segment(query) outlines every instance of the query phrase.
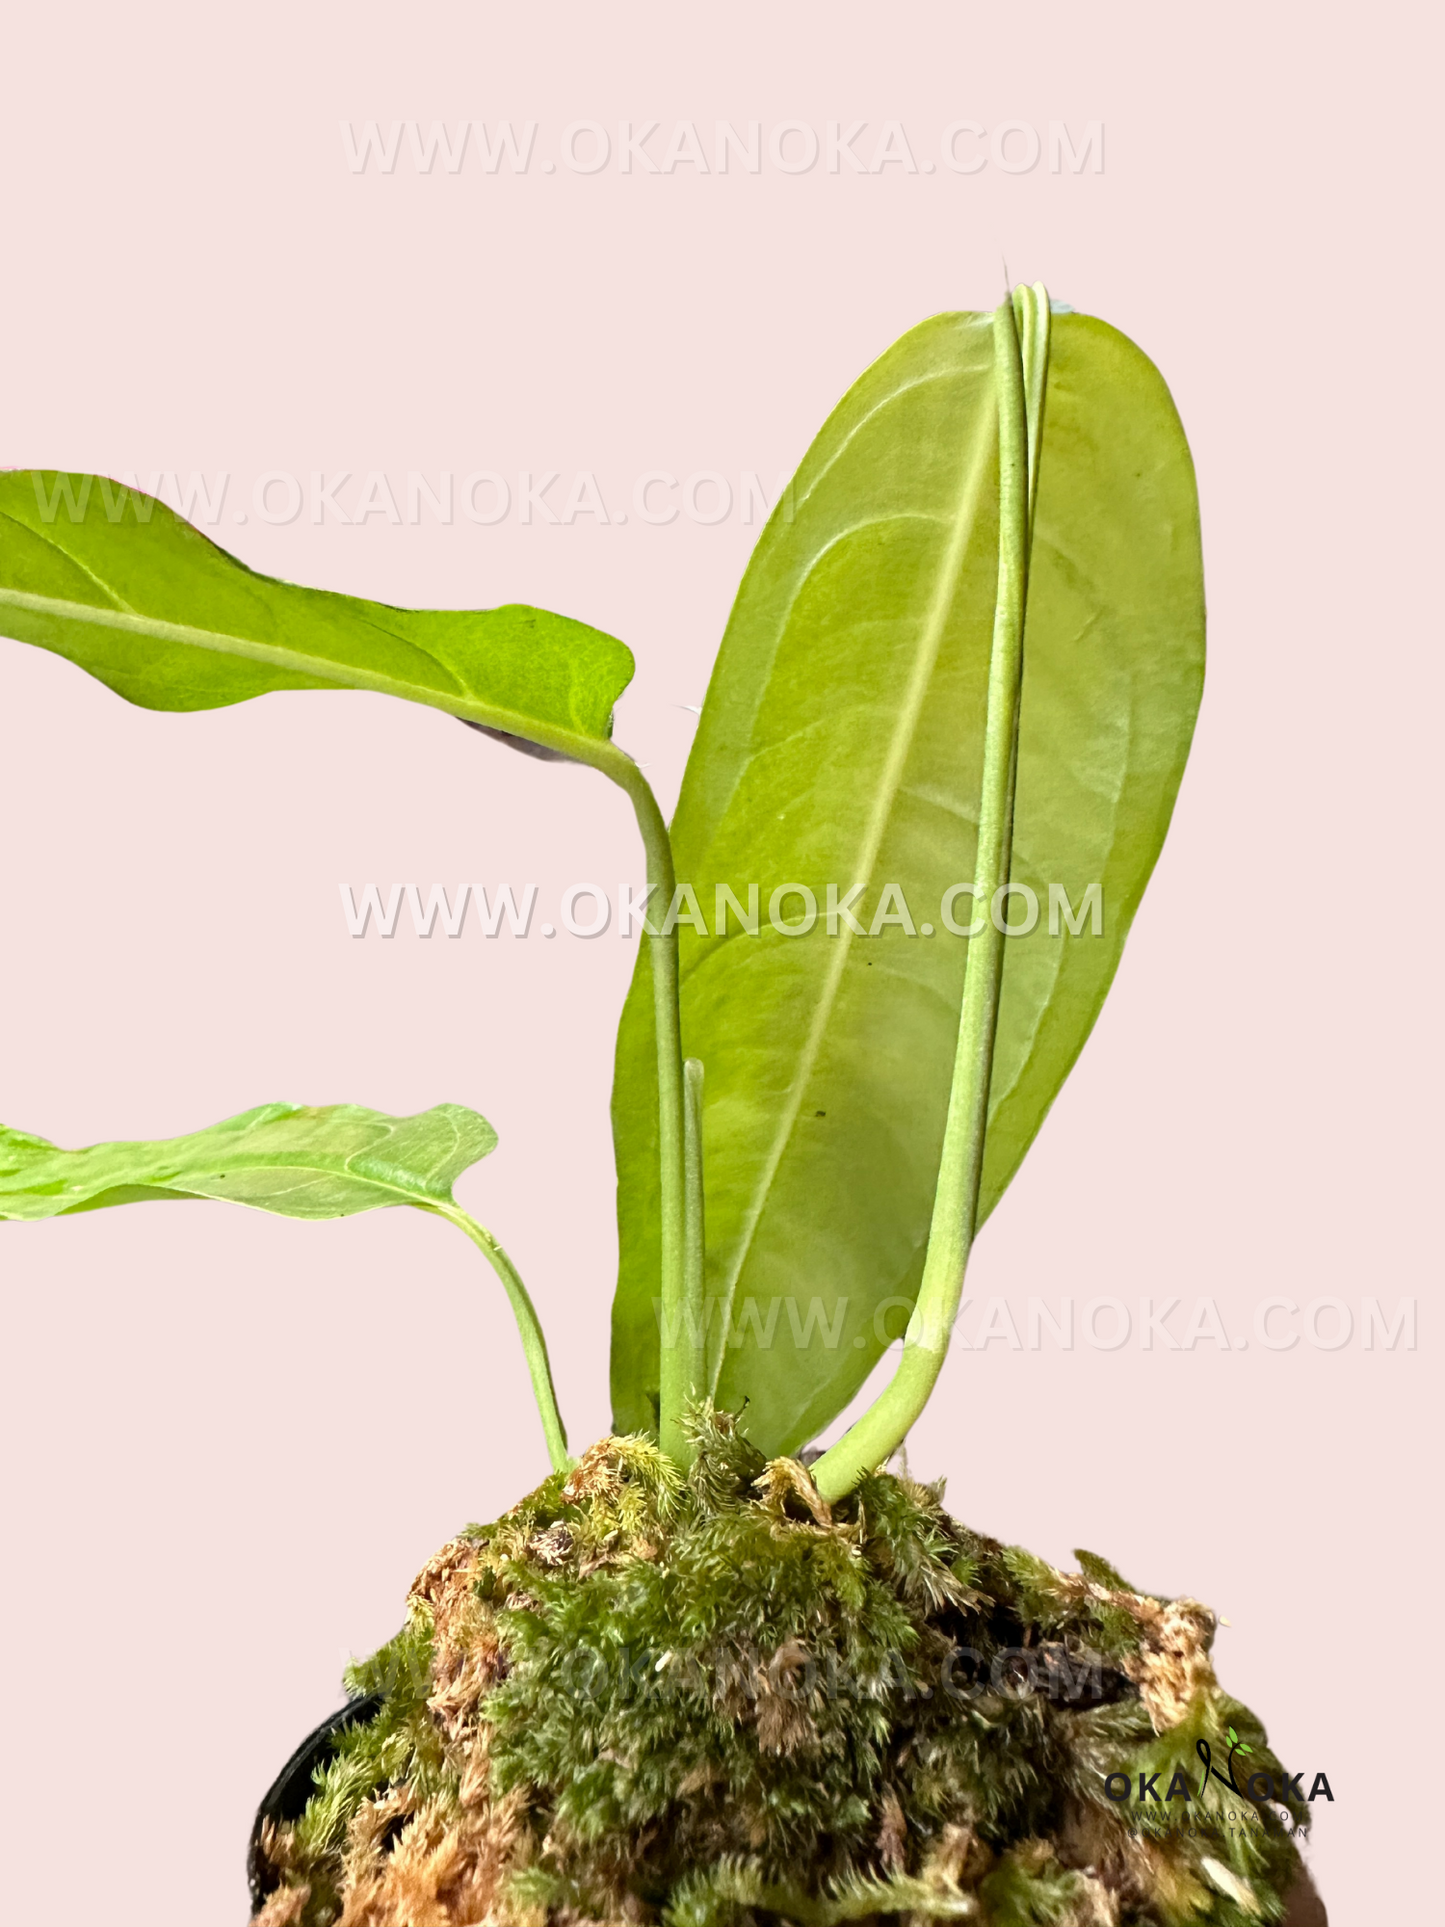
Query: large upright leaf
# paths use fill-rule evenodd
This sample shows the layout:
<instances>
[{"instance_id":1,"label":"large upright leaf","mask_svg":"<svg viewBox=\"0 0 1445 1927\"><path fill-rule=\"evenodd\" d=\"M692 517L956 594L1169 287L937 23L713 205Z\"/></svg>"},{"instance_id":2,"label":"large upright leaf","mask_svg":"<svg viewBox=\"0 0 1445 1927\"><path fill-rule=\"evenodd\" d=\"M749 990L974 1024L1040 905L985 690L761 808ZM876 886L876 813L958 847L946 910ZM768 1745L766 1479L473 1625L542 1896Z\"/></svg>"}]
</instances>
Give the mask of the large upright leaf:
<instances>
[{"instance_id":1,"label":"large upright leaf","mask_svg":"<svg viewBox=\"0 0 1445 1927\"><path fill-rule=\"evenodd\" d=\"M231 704L269 691L347 686L401 696L587 762L609 741L613 706L632 675L633 658L623 643L582 623L520 604L479 611L415 611L284 583L246 568L157 500L92 476L15 470L0 473L0 632L69 658L133 703L160 710L194 710Z\"/></svg>"},{"instance_id":2,"label":"large upright leaf","mask_svg":"<svg viewBox=\"0 0 1445 1927\"><path fill-rule=\"evenodd\" d=\"M678 878L692 883L712 934L681 924L683 1048L704 1062L709 1328L714 1390L766 1452L796 1449L845 1405L904 1321L921 1273L954 1055L967 940L944 931L943 892L972 878L997 547L997 437L990 316L942 315L910 332L864 375L826 424L751 558L720 650L673 828ZM1175 409L1156 369L1126 338L1096 319L1064 314L1054 320L1026 632L1012 876L1040 897L1039 925L1007 945L979 1219L1007 1186L1094 1022L1167 827L1197 712L1203 669L1202 580L1193 469ZM644 951L620 1030L613 1118L618 1153L621 1272L614 1314L613 1400L619 1426L649 1425L658 1369L655 1142ZM919 934L891 922L860 938L842 920L790 938L767 925L771 890L804 882L825 910L827 886L866 886L854 910L870 928L887 884L898 884ZM1102 887L1103 935L1049 934L1049 885L1078 907L1089 884ZM761 935L716 935L714 887L726 883L746 904L748 883L760 885ZM783 919L799 918L801 898L780 904Z\"/></svg>"},{"instance_id":3,"label":"large upright leaf","mask_svg":"<svg viewBox=\"0 0 1445 1927\"><path fill-rule=\"evenodd\" d=\"M36 1137L0 1126L0 1219L37 1220L147 1199L204 1198L232 1201L293 1218L330 1219L402 1203L428 1208L452 1203L451 1188L460 1174L495 1148L497 1135L482 1115L449 1103L403 1119L358 1106L301 1107L273 1102L183 1137L157 1141L111 1142L69 1151Z\"/></svg>"}]
</instances>

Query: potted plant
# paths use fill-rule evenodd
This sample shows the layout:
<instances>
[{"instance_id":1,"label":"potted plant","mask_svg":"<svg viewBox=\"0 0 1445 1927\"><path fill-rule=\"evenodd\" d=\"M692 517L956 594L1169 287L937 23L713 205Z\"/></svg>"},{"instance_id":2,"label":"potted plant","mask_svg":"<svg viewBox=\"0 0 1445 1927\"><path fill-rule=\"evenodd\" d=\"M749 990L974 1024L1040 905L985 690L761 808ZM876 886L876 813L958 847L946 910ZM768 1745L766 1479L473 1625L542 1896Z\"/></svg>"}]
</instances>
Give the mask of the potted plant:
<instances>
[{"instance_id":1,"label":"potted plant","mask_svg":"<svg viewBox=\"0 0 1445 1927\"><path fill-rule=\"evenodd\" d=\"M404 1204L448 1219L483 1252L513 1307L554 1471L498 1522L461 1531L413 1582L401 1633L347 1677L348 1704L301 1746L260 1806L249 1861L255 1919L271 1927L420 1927L483 1920L816 1926L893 1915L1005 1924L1271 1922L1306 1904L1296 1839L1309 1813L1253 1717L1215 1679L1208 1608L1139 1591L1094 1553L1069 1573L967 1529L899 1455L943 1363L973 1239L1012 1177L1093 1025L1168 826L1203 683L1204 605L1193 465L1166 386L1143 353L1105 323L1052 307L1038 286L983 314L943 314L904 335L838 404L767 525L740 586L671 825L610 726L633 659L614 637L544 610L405 611L257 576L154 500L85 475L0 474L0 627L77 663L133 703L179 712L291 689L366 688L430 705L520 749L586 764L627 791L647 856L646 929L619 1034L614 1100L620 1246L612 1363L614 1434L571 1456L533 1303L505 1251L452 1197L453 1182L497 1141L483 1116L453 1103L404 1119L349 1105L268 1104L181 1139L65 1150L16 1130L0 1131L0 1218L45 1218L148 1198L212 1198L312 1219ZM827 1450L811 1449L902 1331L898 1366L875 1403Z\"/></svg>"}]
</instances>

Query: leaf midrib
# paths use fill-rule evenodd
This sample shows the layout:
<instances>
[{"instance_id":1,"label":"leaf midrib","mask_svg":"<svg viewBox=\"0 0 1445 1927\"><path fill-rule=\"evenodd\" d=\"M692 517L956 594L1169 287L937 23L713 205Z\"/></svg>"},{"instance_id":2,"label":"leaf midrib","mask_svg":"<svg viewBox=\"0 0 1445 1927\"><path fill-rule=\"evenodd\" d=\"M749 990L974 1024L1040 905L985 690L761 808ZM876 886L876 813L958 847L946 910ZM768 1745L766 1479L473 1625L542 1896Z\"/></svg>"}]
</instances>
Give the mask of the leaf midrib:
<instances>
[{"instance_id":1,"label":"leaf midrib","mask_svg":"<svg viewBox=\"0 0 1445 1927\"><path fill-rule=\"evenodd\" d=\"M35 528L6 511L0 511L0 519L40 541L55 554L78 569L103 593L110 596L120 611L139 614L112 586L80 557L65 547L44 530Z\"/></svg>"},{"instance_id":2,"label":"leaf midrib","mask_svg":"<svg viewBox=\"0 0 1445 1927\"><path fill-rule=\"evenodd\" d=\"M952 532L928 615L921 629L906 700L901 708L860 851L862 882L870 883L881 843L894 806L961 573L993 438L976 432L963 465ZM796 1124L804 1091L813 1071L838 993L854 933L845 925L836 942L782 1115L747 1208L742 1236L725 1290L716 1363L710 1377L710 1392L716 1396L727 1354L726 1340L738 1283L744 1269L776 1174ZM812 562L798 581L789 604L789 614L813 570ZM778 633L787 626L785 614Z\"/></svg>"},{"instance_id":3,"label":"leaf midrib","mask_svg":"<svg viewBox=\"0 0 1445 1927\"><path fill-rule=\"evenodd\" d=\"M172 1192L178 1197L207 1195L187 1188L210 1177L222 1180L232 1171L286 1173L296 1180L287 1190L321 1179L340 1178L390 1195L400 1202L455 1205L452 1189L454 1177L442 1191L429 1189L428 1174L419 1174L415 1182L407 1183L402 1176L386 1177L361 1171L355 1167L355 1158L370 1159L383 1151L394 1133L388 1130L376 1146L329 1159L314 1153L305 1154L308 1161L288 1162L285 1158L246 1146L241 1138L224 1159L204 1161L199 1173L186 1178L184 1158L165 1176L152 1172L125 1180L129 1184L142 1184ZM453 1117L434 1119L439 1128L443 1122L450 1134L453 1157L461 1145L461 1134ZM80 1202L89 1202L115 1186L109 1181L83 1193ZM263 1120L251 1130L294 1121L293 1117L283 1116ZM82 1155L50 1144L46 1148L60 1157ZM11 1198L27 1195L24 1186L10 1191ZM252 1208L265 1209L242 1199L228 1200ZM448 1160L437 1156L432 1164L444 1168ZM115 1147L99 1145L87 1148L99 1151ZM0 1188L0 1208L4 1204L6 1192ZM495 1149L495 1141L476 1160ZM227 1165L225 1173L218 1170L220 1161Z\"/></svg>"},{"instance_id":4,"label":"leaf midrib","mask_svg":"<svg viewBox=\"0 0 1445 1927\"><path fill-rule=\"evenodd\" d=\"M88 623L212 653L242 658L295 674L311 676L320 683L398 697L454 715L466 715L529 740L568 745L579 760L591 761L598 751L612 746L605 739L591 737L475 697L459 687L455 696L364 669L341 665L330 658L309 656L291 645L268 644L217 630L201 630L148 617L0 586L0 608L9 606L62 621ZM444 674L451 674L436 657L407 638L372 625L393 641L415 648Z\"/></svg>"},{"instance_id":5,"label":"leaf midrib","mask_svg":"<svg viewBox=\"0 0 1445 1927\"><path fill-rule=\"evenodd\" d=\"M168 1171L143 1173L123 1179L125 1184L142 1184L184 1196L206 1196L195 1188L210 1181L221 1182L232 1173L275 1173L293 1180L289 1185L276 1187L280 1195L317 1181L339 1178L394 1197L400 1202L454 1203L450 1186L440 1192L359 1172L344 1161L289 1163L254 1153L226 1159L227 1171L221 1172L213 1164L188 1174L183 1167ZM79 1183L60 1194L78 1204L116 1187L113 1174L95 1187ZM11 1199L28 1196L26 1187L10 1191ZM244 1198L223 1200L259 1209ZM0 1189L0 1217L7 1195Z\"/></svg>"},{"instance_id":6,"label":"leaf midrib","mask_svg":"<svg viewBox=\"0 0 1445 1927\"><path fill-rule=\"evenodd\" d=\"M830 449L793 500L791 517L793 521L812 500L859 435L905 396L936 383L953 381L970 371L962 359L948 367L930 370L889 387L846 432L835 448ZM873 514L843 530L834 530L823 547L812 554L797 580L787 585L789 613L822 560L841 542L862 531L915 515L916 511L903 511L889 515ZM740 758L724 797L714 805L703 833L709 841L728 814L751 758ZM748 716L749 728L756 719L766 678L758 676L756 696ZM768 533L781 510L781 502L770 517ZM729 630L738 613L739 600L729 618ZM775 638L769 664L776 658L777 642ZM838 407L847 408L852 391ZM927 518L942 521L940 516Z\"/></svg>"}]
</instances>

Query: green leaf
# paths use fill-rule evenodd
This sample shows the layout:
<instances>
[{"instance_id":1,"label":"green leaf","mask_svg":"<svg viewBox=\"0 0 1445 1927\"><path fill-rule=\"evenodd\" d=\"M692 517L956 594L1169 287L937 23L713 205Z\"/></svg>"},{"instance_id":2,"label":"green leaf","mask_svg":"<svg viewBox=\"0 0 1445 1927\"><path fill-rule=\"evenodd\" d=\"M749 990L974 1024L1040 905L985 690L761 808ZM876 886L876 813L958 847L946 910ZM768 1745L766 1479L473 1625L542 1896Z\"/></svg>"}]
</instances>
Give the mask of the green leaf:
<instances>
[{"instance_id":1,"label":"green leaf","mask_svg":"<svg viewBox=\"0 0 1445 1927\"><path fill-rule=\"evenodd\" d=\"M570 1464L542 1332L533 1305L510 1259L489 1233L458 1206L451 1193L457 1176L495 1149L497 1134L481 1115L458 1105L444 1104L409 1117L395 1117L360 1106L300 1107L274 1102L182 1137L156 1141L114 1142L68 1151L36 1136L0 1126L0 1220L40 1220L144 1200L221 1199L296 1219L333 1219L387 1206L411 1205L447 1219L471 1238L497 1273L514 1312L554 1469Z\"/></svg>"},{"instance_id":2,"label":"green leaf","mask_svg":"<svg viewBox=\"0 0 1445 1927\"><path fill-rule=\"evenodd\" d=\"M966 941L943 929L943 892L972 878L997 561L997 438L989 315L944 315L913 329L864 375L826 424L754 551L718 656L672 831L678 880L694 886L710 935L680 924L683 1051L704 1063L708 1331L714 1393L767 1453L796 1450L845 1406L907 1318L922 1268L955 1048ZM1006 947L979 1220L998 1202L1092 1027L1167 828L1197 712L1203 669L1202 578L1193 464L1167 388L1144 354L1102 321L1065 313L1054 318L1028 606L1012 874L1039 897L1039 925ZM620 1028L614 1101L622 1262L613 1325L613 1402L618 1427L648 1426L658 1378L655 1098L648 1052L649 962L643 953ZM826 886L865 885L854 912L869 929L888 884L897 884L920 935L888 923L875 935L825 934ZM815 891L820 921L806 936L782 936L767 923L770 891L796 881ZM1102 888L1103 935L1049 934L1049 884L1063 888L1076 914L1089 884ZM716 935L715 888L725 883L746 903L748 883L760 885L761 934Z\"/></svg>"},{"instance_id":3,"label":"green leaf","mask_svg":"<svg viewBox=\"0 0 1445 1927\"><path fill-rule=\"evenodd\" d=\"M612 709L632 676L633 658L623 643L582 623L520 604L479 611L415 611L288 584L251 571L154 498L95 477L35 471L0 472L0 632L73 660L133 704L180 712L229 705L270 691L345 687L398 695L563 755L594 763L610 738Z\"/></svg>"},{"instance_id":4,"label":"green leaf","mask_svg":"<svg viewBox=\"0 0 1445 1927\"><path fill-rule=\"evenodd\" d=\"M457 1105L445 1105L402 1119L350 1104L308 1109L275 1102L182 1137L162 1141L105 1143L78 1150L61 1149L43 1139L0 1127L0 1219L43 1219L146 1198L206 1198L230 1201L295 1218L328 1219L401 1203L429 1208L452 1203L451 1188L459 1174L496 1148L497 1134L481 1115Z\"/></svg>"}]
</instances>

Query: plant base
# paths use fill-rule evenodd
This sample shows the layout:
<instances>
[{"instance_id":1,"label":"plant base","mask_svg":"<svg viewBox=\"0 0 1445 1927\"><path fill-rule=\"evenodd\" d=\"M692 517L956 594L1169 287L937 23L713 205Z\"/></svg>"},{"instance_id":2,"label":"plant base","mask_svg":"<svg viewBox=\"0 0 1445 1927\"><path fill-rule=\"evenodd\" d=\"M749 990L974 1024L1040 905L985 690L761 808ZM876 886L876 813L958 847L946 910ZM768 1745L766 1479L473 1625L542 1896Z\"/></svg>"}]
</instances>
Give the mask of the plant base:
<instances>
[{"instance_id":1,"label":"plant base","mask_svg":"<svg viewBox=\"0 0 1445 1927\"><path fill-rule=\"evenodd\" d=\"M698 1421L699 1458L687 1477L644 1439L606 1438L489 1528L471 1528L441 1550L413 1585L405 1630L347 1679L354 1703L267 1798L252 1849L256 1927L544 1927L592 1921L668 1927L820 1927L899 1914L1010 1927L1249 1927L1286 1920L1307 1807L1267 1797L1285 1778L1257 1720L1218 1686L1209 1656L1216 1620L1201 1604L1136 1593L1101 1559L1083 1552L1075 1574L968 1531L943 1512L940 1491L882 1473L830 1509L798 1461L765 1462L724 1415Z\"/></svg>"}]
</instances>

